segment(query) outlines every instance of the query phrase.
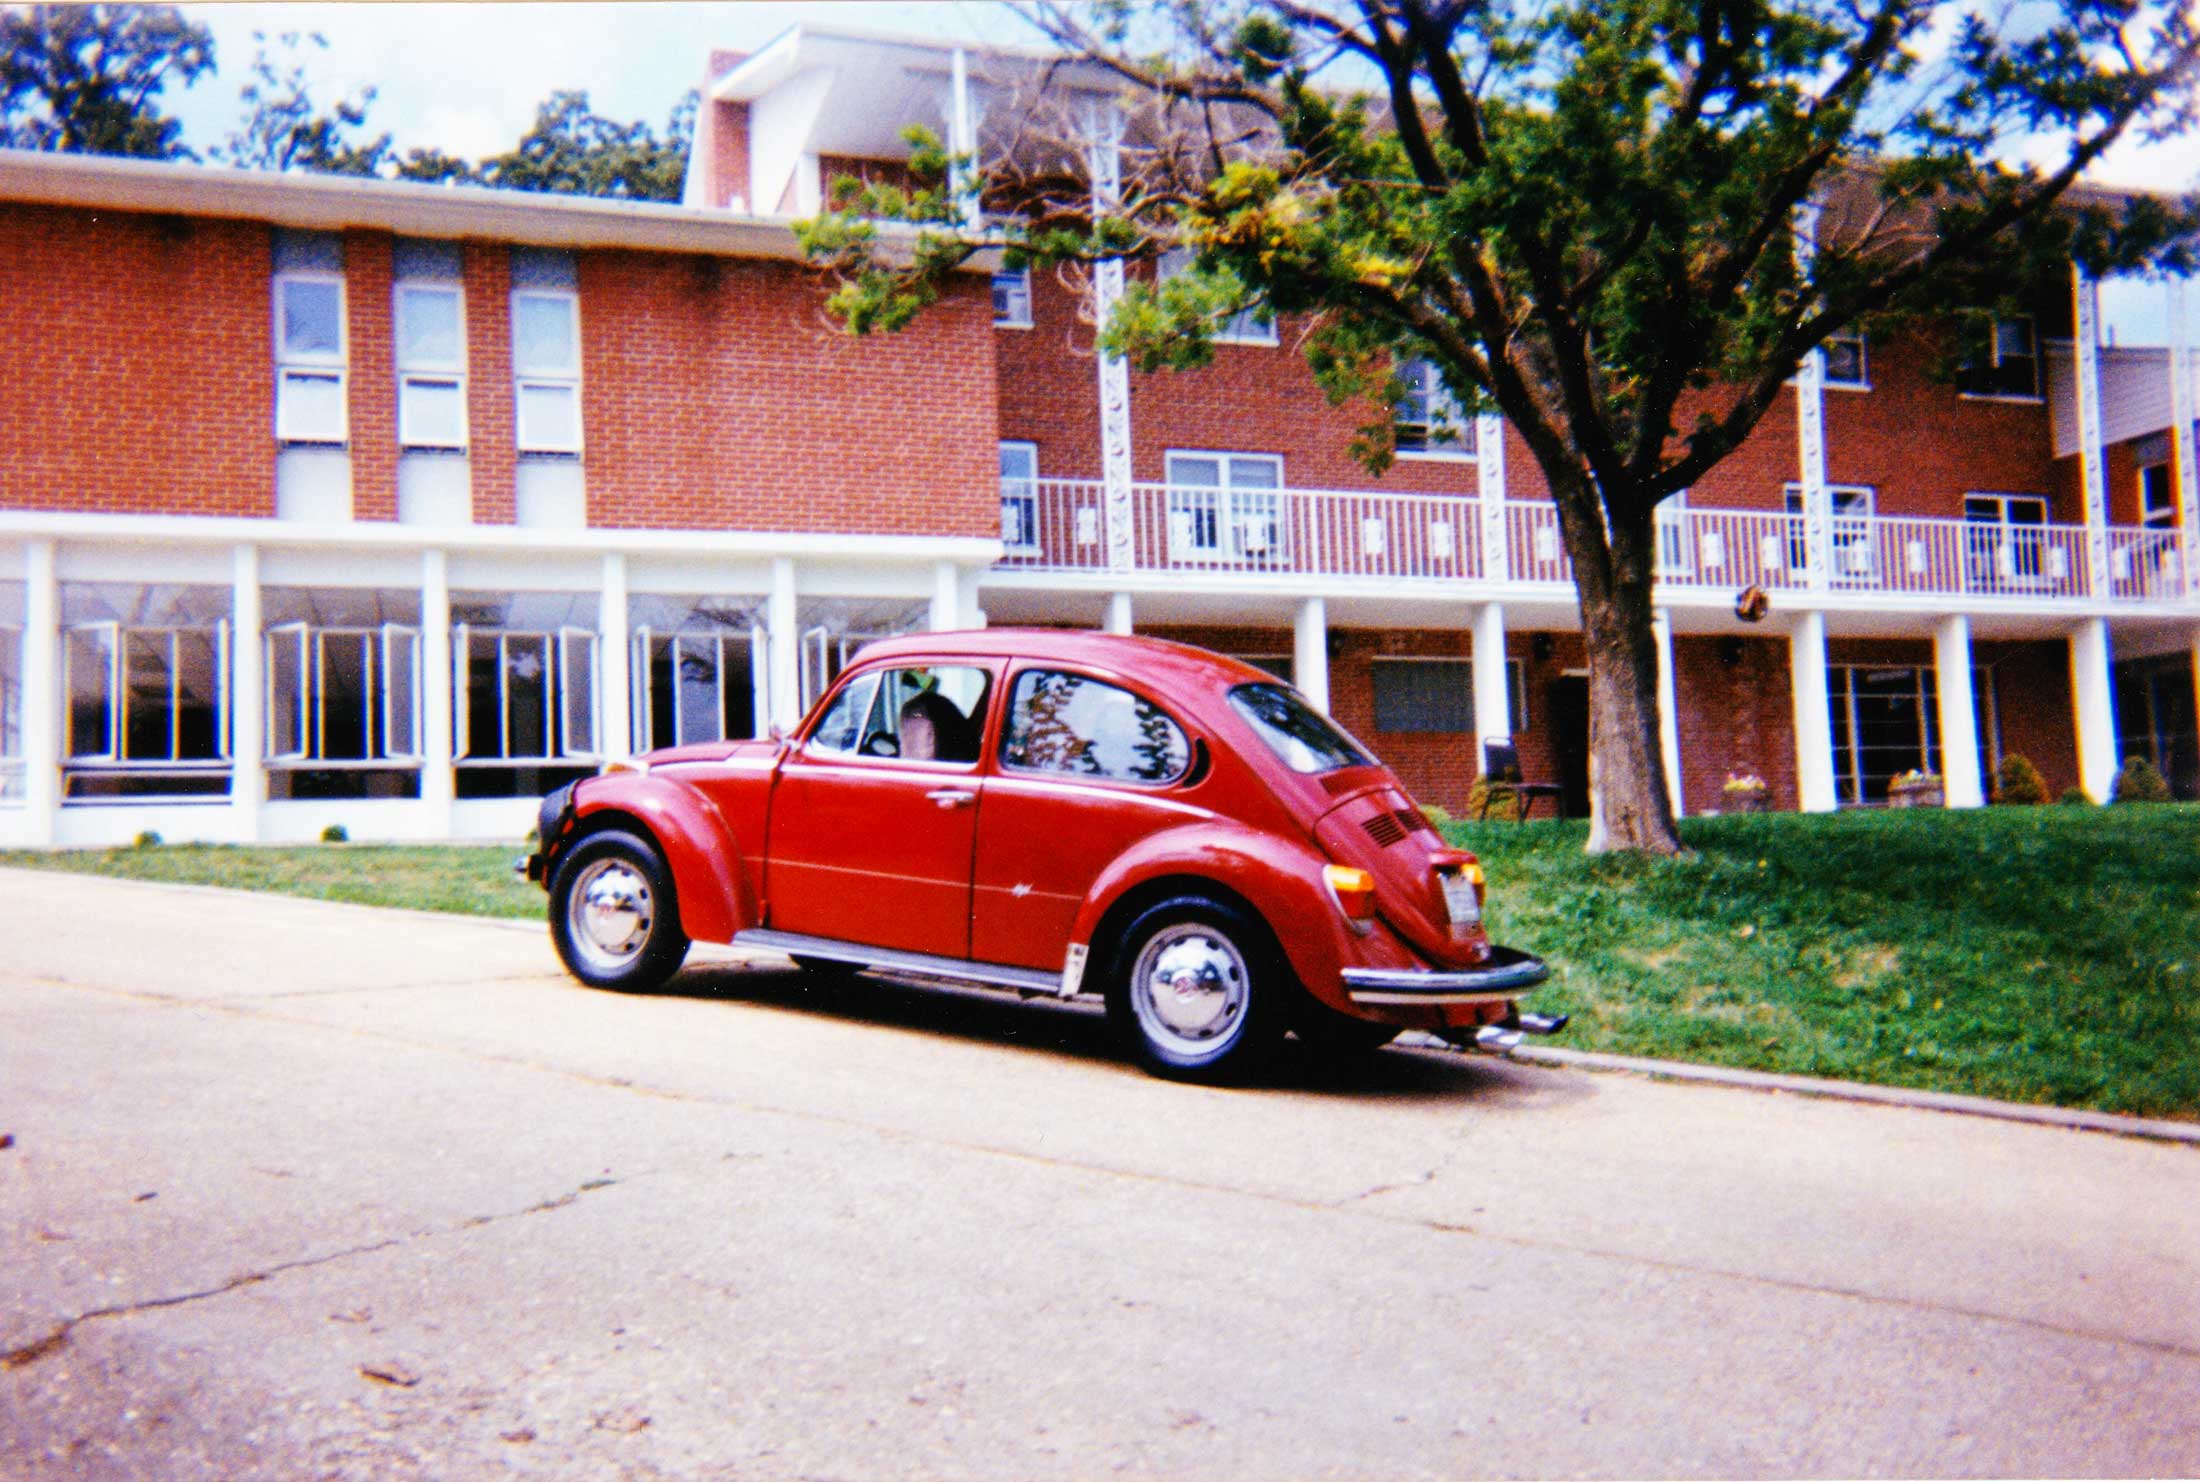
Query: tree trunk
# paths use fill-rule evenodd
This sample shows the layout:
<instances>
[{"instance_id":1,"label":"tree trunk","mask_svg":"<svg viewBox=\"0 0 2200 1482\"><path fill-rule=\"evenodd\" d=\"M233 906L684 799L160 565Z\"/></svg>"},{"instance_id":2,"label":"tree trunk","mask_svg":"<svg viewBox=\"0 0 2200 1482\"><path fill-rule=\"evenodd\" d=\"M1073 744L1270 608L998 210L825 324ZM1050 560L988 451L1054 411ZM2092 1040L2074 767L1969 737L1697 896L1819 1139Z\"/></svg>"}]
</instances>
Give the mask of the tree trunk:
<instances>
[{"instance_id":1,"label":"tree trunk","mask_svg":"<svg viewBox=\"0 0 2200 1482\"><path fill-rule=\"evenodd\" d=\"M1587 488L1572 491L1581 502L1560 511L1573 562L1589 666L1591 827L1586 849L1591 854L1624 850L1671 856L1684 850L1676 830L1663 762L1651 593L1654 576L1654 521L1649 508L1626 520L1597 507L1597 495Z\"/></svg>"}]
</instances>

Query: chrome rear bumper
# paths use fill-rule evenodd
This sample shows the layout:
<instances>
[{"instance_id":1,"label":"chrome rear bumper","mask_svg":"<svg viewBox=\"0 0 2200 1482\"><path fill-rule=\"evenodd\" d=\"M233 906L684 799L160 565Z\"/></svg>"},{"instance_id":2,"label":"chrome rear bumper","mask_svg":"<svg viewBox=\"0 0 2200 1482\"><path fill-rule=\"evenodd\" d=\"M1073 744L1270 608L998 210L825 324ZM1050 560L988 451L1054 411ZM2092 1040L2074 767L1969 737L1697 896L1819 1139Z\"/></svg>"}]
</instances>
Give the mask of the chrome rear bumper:
<instances>
[{"instance_id":1,"label":"chrome rear bumper","mask_svg":"<svg viewBox=\"0 0 2200 1482\"><path fill-rule=\"evenodd\" d=\"M1550 972L1543 960L1523 951L1495 946L1487 963L1475 968L1453 971L1364 968L1346 968L1342 974L1344 988L1354 1004L1377 1005L1438 1005L1498 1003L1518 999L1547 978Z\"/></svg>"}]
</instances>

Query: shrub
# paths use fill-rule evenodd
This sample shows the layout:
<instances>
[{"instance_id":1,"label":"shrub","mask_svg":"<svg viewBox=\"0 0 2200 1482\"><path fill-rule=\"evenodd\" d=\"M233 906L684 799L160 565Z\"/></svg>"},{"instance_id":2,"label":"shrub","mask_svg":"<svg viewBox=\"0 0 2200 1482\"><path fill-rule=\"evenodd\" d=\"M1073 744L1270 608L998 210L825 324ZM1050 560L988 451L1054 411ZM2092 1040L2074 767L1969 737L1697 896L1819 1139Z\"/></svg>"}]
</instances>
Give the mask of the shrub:
<instances>
[{"instance_id":1,"label":"shrub","mask_svg":"<svg viewBox=\"0 0 2200 1482\"><path fill-rule=\"evenodd\" d=\"M159 846L164 842L162 836L158 831L146 830L137 834L134 841L134 846L140 848L147 848Z\"/></svg>"},{"instance_id":2,"label":"shrub","mask_svg":"<svg viewBox=\"0 0 2200 1482\"><path fill-rule=\"evenodd\" d=\"M2171 793L2166 780L2150 760L2143 756L2134 755L2126 760L2111 786L2111 801L2117 803L2169 802Z\"/></svg>"},{"instance_id":3,"label":"shrub","mask_svg":"<svg viewBox=\"0 0 2200 1482\"><path fill-rule=\"evenodd\" d=\"M2072 787L2065 790L2056 801L2061 805L2080 806L2092 806L2093 800L2082 788Z\"/></svg>"},{"instance_id":4,"label":"shrub","mask_svg":"<svg viewBox=\"0 0 2200 1482\"><path fill-rule=\"evenodd\" d=\"M2021 754L2009 753L2004 758L1994 775L1993 803L2005 805L2041 805L2048 801L2046 784L2035 766Z\"/></svg>"},{"instance_id":5,"label":"shrub","mask_svg":"<svg viewBox=\"0 0 2200 1482\"><path fill-rule=\"evenodd\" d=\"M347 842L349 838L348 831L343 825L332 823L323 830L320 836L323 843L340 843Z\"/></svg>"},{"instance_id":6,"label":"shrub","mask_svg":"<svg viewBox=\"0 0 2200 1482\"><path fill-rule=\"evenodd\" d=\"M1488 816L1493 819L1518 822L1523 801L1519 794L1501 785L1499 796L1489 806ZM1469 820L1477 820L1483 816L1484 803L1489 794L1489 784L1486 775L1477 778L1470 791L1462 817Z\"/></svg>"}]
</instances>

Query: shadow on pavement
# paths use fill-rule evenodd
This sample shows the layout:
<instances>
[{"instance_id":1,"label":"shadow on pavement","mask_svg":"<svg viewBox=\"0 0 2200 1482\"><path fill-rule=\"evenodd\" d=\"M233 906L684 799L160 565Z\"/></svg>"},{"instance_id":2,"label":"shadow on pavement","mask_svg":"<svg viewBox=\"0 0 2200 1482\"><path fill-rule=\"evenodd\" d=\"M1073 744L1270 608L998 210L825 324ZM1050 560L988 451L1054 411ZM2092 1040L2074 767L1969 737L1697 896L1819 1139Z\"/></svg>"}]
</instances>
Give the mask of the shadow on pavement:
<instances>
[{"instance_id":1,"label":"shadow on pavement","mask_svg":"<svg viewBox=\"0 0 2200 1482\"><path fill-rule=\"evenodd\" d=\"M693 962L660 990L658 996L737 1000L750 1005L1119 1065L1129 1074L1139 1073L1111 1034L1101 1007L1089 1001L1069 1002L883 975L837 977L786 967L739 962ZM1577 1100L1594 1093L1586 1078L1479 1055L1397 1047L1333 1061L1314 1054L1294 1039L1286 1044L1270 1069L1243 1090L1343 1095L1354 1099L1411 1101L1470 1097L1479 1105L1509 1108Z\"/></svg>"}]
</instances>

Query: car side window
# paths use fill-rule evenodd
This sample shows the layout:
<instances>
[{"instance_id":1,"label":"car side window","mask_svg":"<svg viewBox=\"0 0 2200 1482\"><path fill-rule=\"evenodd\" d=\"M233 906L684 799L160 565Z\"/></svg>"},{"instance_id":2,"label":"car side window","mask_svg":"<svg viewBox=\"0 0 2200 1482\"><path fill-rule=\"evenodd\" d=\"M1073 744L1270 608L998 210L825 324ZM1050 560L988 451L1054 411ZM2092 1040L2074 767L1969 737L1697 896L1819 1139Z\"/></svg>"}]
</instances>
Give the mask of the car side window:
<instances>
[{"instance_id":1,"label":"car side window","mask_svg":"<svg viewBox=\"0 0 2200 1482\"><path fill-rule=\"evenodd\" d=\"M860 755L958 763L976 763L981 749L990 673L975 666L914 666L883 671L864 719L858 749Z\"/></svg>"},{"instance_id":2,"label":"car side window","mask_svg":"<svg viewBox=\"0 0 2200 1482\"><path fill-rule=\"evenodd\" d=\"M1159 784L1180 777L1190 764L1191 746L1183 730L1161 708L1117 686L1077 673L1027 668L1014 681L1001 752L1002 765L1010 769Z\"/></svg>"},{"instance_id":3,"label":"car side window","mask_svg":"<svg viewBox=\"0 0 2200 1482\"><path fill-rule=\"evenodd\" d=\"M870 714L879 684L877 673L860 677L844 687L812 733L808 743L811 749L835 752L854 752L866 718Z\"/></svg>"}]
</instances>

